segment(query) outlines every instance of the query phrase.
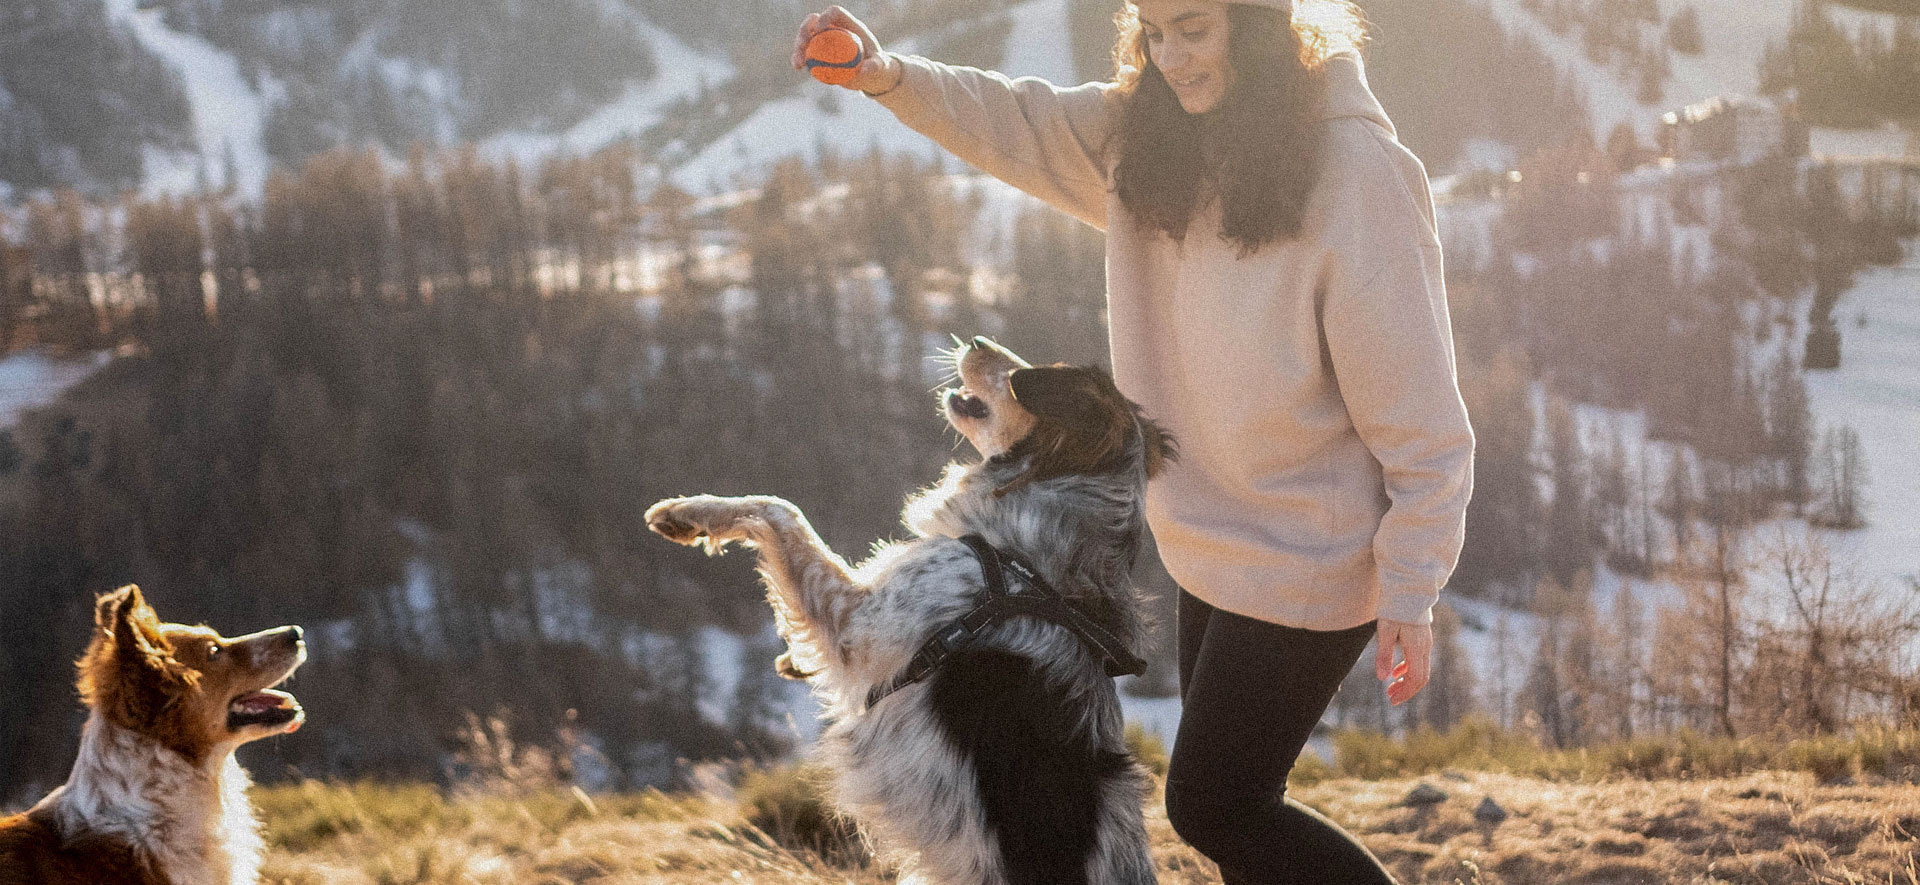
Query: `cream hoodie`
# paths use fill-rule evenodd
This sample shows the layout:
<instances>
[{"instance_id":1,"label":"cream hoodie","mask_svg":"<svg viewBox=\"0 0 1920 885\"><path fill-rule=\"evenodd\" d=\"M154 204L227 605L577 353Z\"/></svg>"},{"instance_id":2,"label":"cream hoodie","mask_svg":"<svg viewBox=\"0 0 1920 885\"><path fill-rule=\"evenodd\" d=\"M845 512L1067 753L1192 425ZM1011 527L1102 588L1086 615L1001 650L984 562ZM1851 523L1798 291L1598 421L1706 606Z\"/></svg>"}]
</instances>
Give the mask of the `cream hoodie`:
<instances>
[{"instance_id":1,"label":"cream hoodie","mask_svg":"<svg viewBox=\"0 0 1920 885\"><path fill-rule=\"evenodd\" d=\"M1112 165L1102 149L1120 102L1110 82L1068 88L905 56L901 82L875 98L905 122L969 163L1106 232L1111 357L1119 387L1176 436L1181 460L1148 487L1147 513L1167 569L1185 589L1219 609L1314 631L1344 629L1378 618L1425 624L1460 552L1472 479L1473 436L1457 385L1439 242L1424 167L1403 145L1366 83L1358 55L1342 54L1328 60L1324 121L1328 150L1302 235L1239 258L1236 245L1220 238L1218 203L1195 215L1183 244L1134 224L1110 187Z\"/></svg>"}]
</instances>

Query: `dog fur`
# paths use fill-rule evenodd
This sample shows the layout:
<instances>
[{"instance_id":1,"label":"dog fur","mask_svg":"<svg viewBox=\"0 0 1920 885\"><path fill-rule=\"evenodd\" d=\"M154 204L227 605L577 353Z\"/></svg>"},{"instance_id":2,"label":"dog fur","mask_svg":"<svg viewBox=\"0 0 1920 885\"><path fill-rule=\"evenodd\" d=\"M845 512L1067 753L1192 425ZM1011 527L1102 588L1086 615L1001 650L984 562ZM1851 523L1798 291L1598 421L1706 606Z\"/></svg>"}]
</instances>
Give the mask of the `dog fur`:
<instances>
[{"instance_id":1,"label":"dog fur","mask_svg":"<svg viewBox=\"0 0 1920 885\"><path fill-rule=\"evenodd\" d=\"M1129 575L1144 534L1142 496L1146 480L1174 455L1172 440L1125 399L1102 370L1059 366L1037 368L981 337L954 352L961 386L940 394L947 418L986 458L978 464L950 464L939 483L908 501L903 518L914 539L880 546L868 560L853 568L824 544L795 505L778 498L702 496L664 500L647 511L649 528L679 543L704 544L711 554L736 541L755 548L781 632L790 645L780 669L809 675L829 720L819 750L837 774L836 799L883 847L901 854L905 880L952 885L1130 885L1155 881L1142 820L1144 775L1125 750L1119 700L1100 660L1063 627L1028 617L1006 621L926 679L864 708L867 691L898 673L933 631L970 610L984 586L980 563L958 538L972 532L1025 555L1056 589L1137 651L1144 638Z\"/></svg>"},{"instance_id":2,"label":"dog fur","mask_svg":"<svg viewBox=\"0 0 1920 885\"><path fill-rule=\"evenodd\" d=\"M298 627L285 627L230 639L204 627L161 623L136 586L129 586L101 597L96 604L96 632L79 666L79 692L90 710L70 779L27 812L0 821L0 885L254 885L265 848L246 791L250 781L233 754L242 743L298 730L305 714L291 695L272 690L303 662L307 653Z\"/></svg>"}]
</instances>

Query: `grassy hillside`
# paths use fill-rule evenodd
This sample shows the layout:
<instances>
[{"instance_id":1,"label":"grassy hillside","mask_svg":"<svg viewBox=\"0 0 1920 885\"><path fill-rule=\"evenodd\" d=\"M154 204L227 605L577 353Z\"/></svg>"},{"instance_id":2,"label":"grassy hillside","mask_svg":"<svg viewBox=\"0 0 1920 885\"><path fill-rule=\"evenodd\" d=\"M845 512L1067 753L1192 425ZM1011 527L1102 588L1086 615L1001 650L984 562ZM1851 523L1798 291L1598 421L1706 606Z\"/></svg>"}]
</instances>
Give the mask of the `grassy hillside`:
<instances>
[{"instance_id":1,"label":"grassy hillside","mask_svg":"<svg viewBox=\"0 0 1920 885\"><path fill-rule=\"evenodd\" d=\"M1530 751L1513 739L1487 742L1485 732L1468 731L1404 742L1342 738L1337 767L1311 763L1296 770L1292 794L1351 828L1407 885L1652 885L1656 883L1878 883L1920 885L1920 802L1911 731L1765 746L1753 741L1675 740L1661 753L1649 743L1571 752ZM773 883L875 885L896 879L885 860L874 861L841 824L821 816L817 772L801 767L751 771L706 795L650 793L593 797L553 785L493 776L485 786L445 794L432 787L308 783L259 789L256 794L272 848L264 882L274 885L482 885L514 883ZM1135 750L1157 776L1145 806L1161 883L1197 885L1219 881L1211 865L1176 838L1163 812L1164 752L1136 733ZM1491 829L1475 822L1475 809L1489 797L1509 814ZM1415 808L1405 800L1422 783L1446 795L1437 803Z\"/></svg>"},{"instance_id":2,"label":"grassy hillside","mask_svg":"<svg viewBox=\"0 0 1920 885\"><path fill-rule=\"evenodd\" d=\"M1294 793L1357 832L1405 883L1640 885L1644 883L1920 883L1913 836L1920 831L1920 786L1819 786L1808 773L1761 773L1733 779L1562 783L1504 774L1453 772L1426 780L1451 796L1425 811L1403 806L1415 779L1325 781ZM655 794L587 799L556 793L516 798L490 794L446 799L427 787L328 786L313 783L260 791L273 847L264 881L273 885L487 885L513 883L776 883L864 885L894 880L884 867L830 866L808 851L784 848L731 801ZM1174 837L1156 793L1146 804L1161 883L1217 883L1210 865ZM1471 811L1484 795L1494 797L1512 816L1488 837L1477 828Z\"/></svg>"}]
</instances>

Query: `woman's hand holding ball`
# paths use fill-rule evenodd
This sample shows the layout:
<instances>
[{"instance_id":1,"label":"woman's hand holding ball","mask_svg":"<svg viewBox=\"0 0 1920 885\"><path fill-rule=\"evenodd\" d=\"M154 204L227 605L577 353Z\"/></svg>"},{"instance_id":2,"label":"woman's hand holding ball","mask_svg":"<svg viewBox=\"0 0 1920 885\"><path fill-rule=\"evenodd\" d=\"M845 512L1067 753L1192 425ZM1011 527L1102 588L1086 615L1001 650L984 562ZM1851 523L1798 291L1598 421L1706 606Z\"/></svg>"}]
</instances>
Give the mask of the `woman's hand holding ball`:
<instances>
[{"instance_id":1,"label":"woman's hand holding ball","mask_svg":"<svg viewBox=\"0 0 1920 885\"><path fill-rule=\"evenodd\" d=\"M809 14L800 27L792 57L794 69L809 71L823 82L872 93L882 93L894 87L904 73L903 67L883 50L878 41L866 26L842 7L835 5L820 13Z\"/></svg>"}]
</instances>

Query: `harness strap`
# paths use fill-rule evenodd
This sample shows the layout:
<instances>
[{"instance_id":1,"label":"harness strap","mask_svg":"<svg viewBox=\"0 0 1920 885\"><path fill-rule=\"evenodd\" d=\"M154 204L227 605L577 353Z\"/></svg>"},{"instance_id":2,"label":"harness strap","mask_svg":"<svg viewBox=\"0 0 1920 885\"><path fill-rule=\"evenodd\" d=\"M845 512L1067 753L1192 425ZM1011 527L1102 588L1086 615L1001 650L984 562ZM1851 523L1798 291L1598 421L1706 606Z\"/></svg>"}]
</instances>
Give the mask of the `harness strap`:
<instances>
[{"instance_id":1,"label":"harness strap","mask_svg":"<svg viewBox=\"0 0 1920 885\"><path fill-rule=\"evenodd\" d=\"M939 629L922 645L902 671L869 691L866 701L867 709L901 688L922 681L957 652L971 645L985 629L1015 616L1030 615L1064 626L1104 660L1104 670L1109 677L1144 674L1147 663L1132 654L1118 638L1056 593L1035 568L1017 553L1000 551L976 533L958 539L967 544L980 562L985 585L984 600L964 615ZM1010 571L1017 582L1006 580Z\"/></svg>"}]
</instances>

